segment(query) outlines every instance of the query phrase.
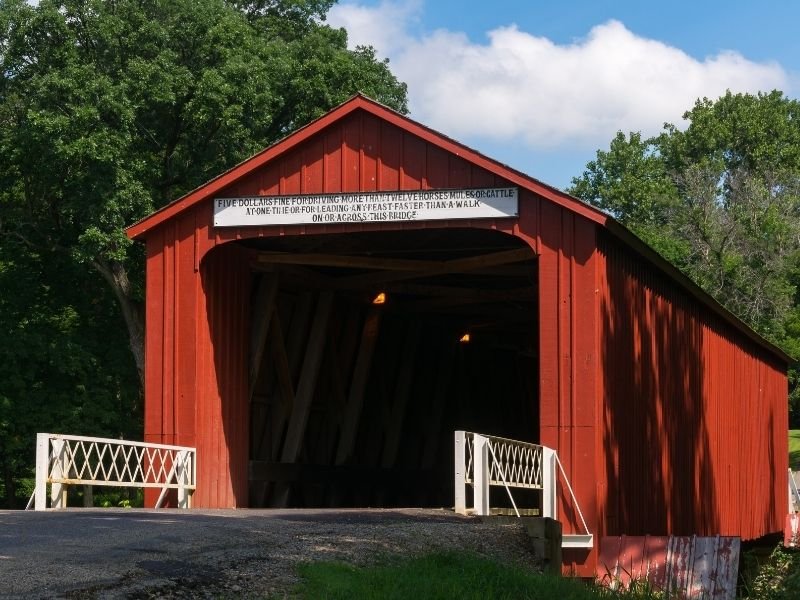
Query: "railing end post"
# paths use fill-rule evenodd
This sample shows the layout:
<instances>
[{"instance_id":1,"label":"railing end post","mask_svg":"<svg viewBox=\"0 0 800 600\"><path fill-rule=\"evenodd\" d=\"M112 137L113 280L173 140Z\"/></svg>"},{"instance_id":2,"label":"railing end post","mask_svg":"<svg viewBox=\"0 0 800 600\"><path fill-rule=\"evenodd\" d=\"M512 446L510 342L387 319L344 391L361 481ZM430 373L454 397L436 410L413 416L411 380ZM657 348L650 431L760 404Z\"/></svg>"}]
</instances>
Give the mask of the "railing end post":
<instances>
[{"instance_id":1,"label":"railing end post","mask_svg":"<svg viewBox=\"0 0 800 600\"><path fill-rule=\"evenodd\" d=\"M46 510L47 506L47 483L49 463L49 434L45 433L37 433L36 460L34 499L34 511Z\"/></svg>"},{"instance_id":2,"label":"railing end post","mask_svg":"<svg viewBox=\"0 0 800 600\"><path fill-rule=\"evenodd\" d=\"M488 438L478 434L473 434L473 464L474 482L473 486L475 514L481 516L487 516L490 514L489 507L489 490L490 484Z\"/></svg>"},{"instance_id":3,"label":"railing end post","mask_svg":"<svg viewBox=\"0 0 800 600\"><path fill-rule=\"evenodd\" d=\"M556 455L554 450L547 447L543 447L542 460L543 473L542 482L542 517L557 519L557 478Z\"/></svg>"},{"instance_id":4,"label":"railing end post","mask_svg":"<svg viewBox=\"0 0 800 600\"><path fill-rule=\"evenodd\" d=\"M454 442L455 482L454 480L455 498L455 512L459 514L466 515L466 436L465 431L455 431Z\"/></svg>"}]
</instances>

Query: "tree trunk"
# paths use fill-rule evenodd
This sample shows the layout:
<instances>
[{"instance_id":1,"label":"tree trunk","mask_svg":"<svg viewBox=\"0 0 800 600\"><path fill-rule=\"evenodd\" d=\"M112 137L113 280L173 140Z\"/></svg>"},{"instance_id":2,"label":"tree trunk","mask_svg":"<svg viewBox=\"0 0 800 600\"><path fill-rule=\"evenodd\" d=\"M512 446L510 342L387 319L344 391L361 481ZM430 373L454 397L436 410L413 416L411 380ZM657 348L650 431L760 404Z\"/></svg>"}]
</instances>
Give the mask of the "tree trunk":
<instances>
[{"instance_id":1,"label":"tree trunk","mask_svg":"<svg viewBox=\"0 0 800 600\"><path fill-rule=\"evenodd\" d=\"M134 358L139 377L141 389L144 390L144 310L142 304L133 298L131 286L125 267L121 262L115 261L107 262L99 259L91 262L92 264L110 285L120 305L123 317L128 328L130 348Z\"/></svg>"},{"instance_id":2,"label":"tree trunk","mask_svg":"<svg viewBox=\"0 0 800 600\"><path fill-rule=\"evenodd\" d=\"M8 463L4 464L4 481L6 496L6 505L9 510L13 510L16 509L16 487L12 469Z\"/></svg>"},{"instance_id":3,"label":"tree trunk","mask_svg":"<svg viewBox=\"0 0 800 600\"><path fill-rule=\"evenodd\" d=\"M2 462L3 478L3 483L5 488L6 502L6 507L11 510L16 509L16 488L11 458L5 447L0 447L0 454L5 458Z\"/></svg>"}]
</instances>

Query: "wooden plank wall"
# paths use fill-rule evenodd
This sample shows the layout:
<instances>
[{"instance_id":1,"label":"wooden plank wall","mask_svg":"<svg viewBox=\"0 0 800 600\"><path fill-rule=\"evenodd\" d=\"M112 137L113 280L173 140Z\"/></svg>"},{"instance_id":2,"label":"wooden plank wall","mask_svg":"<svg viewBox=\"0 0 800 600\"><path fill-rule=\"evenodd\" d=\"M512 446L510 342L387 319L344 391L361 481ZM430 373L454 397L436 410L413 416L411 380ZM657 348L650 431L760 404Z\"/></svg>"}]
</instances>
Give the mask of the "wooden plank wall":
<instances>
[{"instance_id":1,"label":"wooden plank wall","mask_svg":"<svg viewBox=\"0 0 800 600\"><path fill-rule=\"evenodd\" d=\"M540 385L540 422L541 444L556 449L574 491L590 532L595 533L597 528L596 487L596 422L598 395L598 314L596 300L595 225L582 217L544 200L535 199L521 217L520 228L527 232L535 232L539 267ZM561 484L558 517L563 523L563 533L585 533L566 488ZM565 550L563 556L565 569L589 577L597 556L596 549L590 551Z\"/></svg>"},{"instance_id":2,"label":"wooden plank wall","mask_svg":"<svg viewBox=\"0 0 800 600\"><path fill-rule=\"evenodd\" d=\"M206 488L208 479L201 480L195 501L201 506L242 506L246 502L240 488L247 483L244 470L248 439L206 433L205 415L229 404L238 408L249 392L247 367L241 375L243 383L207 395L192 382L195 374L215 364L209 352L221 342L213 339L210 347L198 344L193 348L181 340L211 336L207 308L201 299L200 266L209 251L230 241L255 237L427 228L471 227L497 229L520 237L539 254L540 303L540 423L530 423L531 434L559 451L588 521L593 528L595 449L594 417L597 398L597 312L595 304L594 228L587 220L536 196L532 191L521 189L520 218L492 220L283 226L252 228L213 229L211 204L192 208L148 235L148 347L145 426L148 439L181 440L198 447L199 461L219 470L215 474L207 471L215 491ZM224 191L224 195L283 194L496 186L509 182L365 113L357 112ZM570 502L563 498L561 515L566 519L565 531L580 531ZM252 284L242 272L231 282L230 294L240 294ZM226 347L248 348L249 338L229 335L222 340ZM179 357L181 374L170 373L173 356ZM225 470L234 456L243 461L232 471ZM166 330L190 332L188 337L164 335ZM179 423L187 435L176 435L173 422ZM239 331L236 311L227 314ZM170 258L176 246L182 260ZM174 296L174 284L179 281L181 290Z\"/></svg>"},{"instance_id":3,"label":"wooden plank wall","mask_svg":"<svg viewBox=\"0 0 800 600\"><path fill-rule=\"evenodd\" d=\"M740 533L746 537L779 529L785 507L786 381L784 366L677 290L673 282L655 271L585 218L522 188L518 219L314 225L213 229L211 198L147 233L147 293L145 440L197 446L201 476L195 500L198 506L243 506L247 504L248 404L250 387L247 350L250 338L249 298L253 283L244 251L226 243L247 238L435 228L489 228L519 236L538 254L540 340L538 378L541 422L528 424L543 443L558 450L593 534ZM218 195L250 195L405 190L509 185L506 180L364 111L355 111ZM562 498L560 514L567 532L581 531L570 502ZM565 556L570 563L591 574L595 555Z\"/></svg>"},{"instance_id":4,"label":"wooden plank wall","mask_svg":"<svg viewBox=\"0 0 800 600\"><path fill-rule=\"evenodd\" d=\"M603 408L600 415L601 447L597 469L601 534L610 535L739 535L746 540L780 530L786 509L787 435L787 382L783 365L688 295L605 233L599 236L601 295L601 364Z\"/></svg>"}]
</instances>

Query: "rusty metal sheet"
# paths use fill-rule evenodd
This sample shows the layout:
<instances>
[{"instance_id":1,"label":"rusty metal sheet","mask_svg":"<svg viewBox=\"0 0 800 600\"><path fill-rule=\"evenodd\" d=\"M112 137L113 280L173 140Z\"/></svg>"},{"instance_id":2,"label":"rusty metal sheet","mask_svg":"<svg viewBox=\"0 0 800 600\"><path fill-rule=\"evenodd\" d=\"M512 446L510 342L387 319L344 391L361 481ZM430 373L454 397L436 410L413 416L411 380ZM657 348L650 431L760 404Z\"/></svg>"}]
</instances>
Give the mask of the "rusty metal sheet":
<instances>
[{"instance_id":1,"label":"rusty metal sheet","mask_svg":"<svg viewBox=\"0 0 800 600\"><path fill-rule=\"evenodd\" d=\"M784 532L784 539L783 546L789 548L795 548L800 546L800 513L789 513L786 517Z\"/></svg>"},{"instance_id":2,"label":"rusty metal sheet","mask_svg":"<svg viewBox=\"0 0 800 600\"><path fill-rule=\"evenodd\" d=\"M613 589L626 588L633 582L646 580L655 588L669 593L670 597L690 599L706 599L731 600L735 598L741 538L724 536L705 537L689 536L609 536L601 539L597 575L598 580Z\"/></svg>"}]
</instances>

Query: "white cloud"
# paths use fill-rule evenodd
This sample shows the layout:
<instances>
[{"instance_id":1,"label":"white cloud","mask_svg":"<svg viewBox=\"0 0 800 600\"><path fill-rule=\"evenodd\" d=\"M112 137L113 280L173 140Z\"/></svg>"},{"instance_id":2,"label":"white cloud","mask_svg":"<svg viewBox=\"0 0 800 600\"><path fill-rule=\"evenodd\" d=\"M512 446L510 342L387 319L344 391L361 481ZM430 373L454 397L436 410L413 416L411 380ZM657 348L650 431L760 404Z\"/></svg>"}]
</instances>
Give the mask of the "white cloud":
<instances>
[{"instance_id":1,"label":"white cloud","mask_svg":"<svg viewBox=\"0 0 800 600\"><path fill-rule=\"evenodd\" d=\"M334 6L327 19L332 25L347 28L352 44L372 44L381 56L390 58L392 71L409 86L410 107L414 118L457 138L477 137L498 141L520 141L535 149L559 146L595 147L606 144L617 131L639 130L651 135L659 131L665 121L677 123L698 97L717 98L728 89L739 93L778 88L788 92L789 76L779 64L751 62L737 52L727 51L699 60L663 42L638 36L614 20L593 27L585 38L563 45L521 30L514 24L487 32L487 43L474 43L464 33L445 30L415 32L423 6L419 0L393 2L384 0L379 6L370 7L353 2Z\"/></svg>"}]
</instances>

